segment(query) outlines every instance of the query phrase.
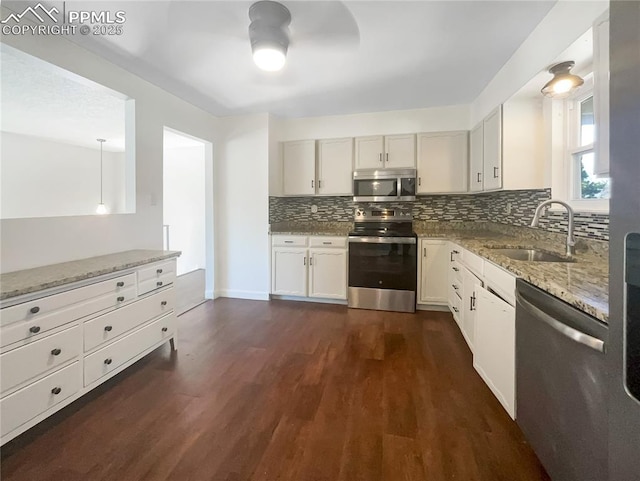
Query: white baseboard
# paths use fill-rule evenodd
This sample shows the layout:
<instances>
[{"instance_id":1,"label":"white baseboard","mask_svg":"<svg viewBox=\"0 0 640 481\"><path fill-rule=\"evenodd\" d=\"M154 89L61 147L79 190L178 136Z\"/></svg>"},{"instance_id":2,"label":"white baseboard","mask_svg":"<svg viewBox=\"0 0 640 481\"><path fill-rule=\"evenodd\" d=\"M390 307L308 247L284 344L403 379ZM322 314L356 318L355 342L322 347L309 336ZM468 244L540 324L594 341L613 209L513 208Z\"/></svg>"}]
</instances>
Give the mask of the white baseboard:
<instances>
[{"instance_id":1,"label":"white baseboard","mask_svg":"<svg viewBox=\"0 0 640 481\"><path fill-rule=\"evenodd\" d=\"M255 300L269 300L269 292L255 291L229 290L221 290L216 292L217 295L213 298L221 297L242 299Z\"/></svg>"},{"instance_id":2,"label":"white baseboard","mask_svg":"<svg viewBox=\"0 0 640 481\"><path fill-rule=\"evenodd\" d=\"M208 299L214 299L218 297L219 297L219 293L216 290L215 292L212 290L206 290L205 293L205 298Z\"/></svg>"}]
</instances>

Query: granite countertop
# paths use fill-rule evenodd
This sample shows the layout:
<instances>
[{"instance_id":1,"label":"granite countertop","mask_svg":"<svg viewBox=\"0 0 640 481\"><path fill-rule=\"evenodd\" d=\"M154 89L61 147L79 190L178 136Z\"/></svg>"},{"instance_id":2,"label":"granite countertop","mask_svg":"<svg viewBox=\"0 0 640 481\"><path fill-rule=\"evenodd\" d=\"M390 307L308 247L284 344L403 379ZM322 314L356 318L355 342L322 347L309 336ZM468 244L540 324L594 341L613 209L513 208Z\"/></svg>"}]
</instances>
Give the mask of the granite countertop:
<instances>
[{"instance_id":1,"label":"granite countertop","mask_svg":"<svg viewBox=\"0 0 640 481\"><path fill-rule=\"evenodd\" d=\"M514 248L518 247L533 248L564 255L564 244L550 241L543 236L516 235L512 232L502 233L491 230L452 230L432 229L427 226L415 228L418 237L445 238L482 257L489 260L544 291L549 293L594 317L604 322L608 322L609 303L608 286L608 277L609 273L607 256L594 250L584 249L577 250L574 262L564 263L517 261L495 252L492 248Z\"/></svg>"},{"instance_id":2,"label":"granite countertop","mask_svg":"<svg viewBox=\"0 0 640 481\"><path fill-rule=\"evenodd\" d=\"M72 261L6 273L0 275L0 301L23 295L83 280L136 267L142 265L179 256L182 252L176 251L150 250L132 250L122 252Z\"/></svg>"}]
</instances>

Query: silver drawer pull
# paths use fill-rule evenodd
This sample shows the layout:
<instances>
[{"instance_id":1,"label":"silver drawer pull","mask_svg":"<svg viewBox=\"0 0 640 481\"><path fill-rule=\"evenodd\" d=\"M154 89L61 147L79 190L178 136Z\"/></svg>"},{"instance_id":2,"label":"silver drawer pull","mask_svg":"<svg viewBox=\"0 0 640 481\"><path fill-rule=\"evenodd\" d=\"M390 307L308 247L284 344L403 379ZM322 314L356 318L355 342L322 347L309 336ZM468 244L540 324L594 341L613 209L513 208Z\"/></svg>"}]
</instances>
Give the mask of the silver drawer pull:
<instances>
[{"instance_id":1,"label":"silver drawer pull","mask_svg":"<svg viewBox=\"0 0 640 481\"><path fill-rule=\"evenodd\" d=\"M459 268L455 267L453 267L453 269L455 272L459 272Z\"/></svg>"},{"instance_id":2,"label":"silver drawer pull","mask_svg":"<svg viewBox=\"0 0 640 481\"><path fill-rule=\"evenodd\" d=\"M168 330L168 328L167 327L163 327L162 330L162 332L167 332Z\"/></svg>"},{"instance_id":3,"label":"silver drawer pull","mask_svg":"<svg viewBox=\"0 0 640 481\"><path fill-rule=\"evenodd\" d=\"M453 307L453 309L457 314L459 311L460 310L456 307Z\"/></svg>"},{"instance_id":4,"label":"silver drawer pull","mask_svg":"<svg viewBox=\"0 0 640 481\"><path fill-rule=\"evenodd\" d=\"M104 331L108 332L112 331L112 326L110 325L108 325L104 327Z\"/></svg>"},{"instance_id":5,"label":"silver drawer pull","mask_svg":"<svg viewBox=\"0 0 640 481\"><path fill-rule=\"evenodd\" d=\"M112 359L110 358L108 358L104 360L104 364L106 365L110 365L112 363Z\"/></svg>"},{"instance_id":6,"label":"silver drawer pull","mask_svg":"<svg viewBox=\"0 0 640 481\"><path fill-rule=\"evenodd\" d=\"M118 298L117 296L117 301L119 302L123 302L125 299L125 297L123 296L119 296Z\"/></svg>"},{"instance_id":7,"label":"silver drawer pull","mask_svg":"<svg viewBox=\"0 0 640 481\"><path fill-rule=\"evenodd\" d=\"M30 313L35 314L39 312L40 310L41 309L37 306L35 306L30 309Z\"/></svg>"},{"instance_id":8,"label":"silver drawer pull","mask_svg":"<svg viewBox=\"0 0 640 481\"><path fill-rule=\"evenodd\" d=\"M452 284L452 287L455 289L453 290L458 290L458 286L454 284Z\"/></svg>"},{"instance_id":9,"label":"silver drawer pull","mask_svg":"<svg viewBox=\"0 0 640 481\"><path fill-rule=\"evenodd\" d=\"M61 393L62 389L59 387L55 387L51 390L52 394L57 395Z\"/></svg>"},{"instance_id":10,"label":"silver drawer pull","mask_svg":"<svg viewBox=\"0 0 640 481\"><path fill-rule=\"evenodd\" d=\"M327 242L323 241L323 243L322 241L323 245L332 245L332 242Z\"/></svg>"},{"instance_id":11,"label":"silver drawer pull","mask_svg":"<svg viewBox=\"0 0 640 481\"><path fill-rule=\"evenodd\" d=\"M291 240L290 240L285 240L284 243L289 244L291 244L295 242Z\"/></svg>"},{"instance_id":12,"label":"silver drawer pull","mask_svg":"<svg viewBox=\"0 0 640 481\"><path fill-rule=\"evenodd\" d=\"M118 281L120 282L117 282L116 286L119 287L124 287L125 283L122 281Z\"/></svg>"},{"instance_id":13,"label":"silver drawer pull","mask_svg":"<svg viewBox=\"0 0 640 481\"><path fill-rule=\"evenodd\" d=\"M162 286L163 284L163 282L161 281L159 281L155 284L158 286Z\"/></svg>"},{"instance_id":14,"label":"silver drawer pull","mask_svg":"<svg viewBox=\"0 0 640 481\"><path fill-rule=\"evenodd\" d=\"M167 301L162 301L161 304L161 306L165 306L167 305Z\"/></svg>"},{"instance_id":15,"label":"silver drawer pull","mask_svg":"<svg viewBox=\"0 0 640 481\"><path fill-rule=\"evenodd\" d=\"M51 355L56 356L60 355L62 351L58 348L56 348L51 351Z\"/></svg>"},{"instance_id":16,"label":"silver drawer pull","mask_svg":"<svg viewBox=\"0 0 640 481\"><path fill-rule=\"evenodd\" d=\"M33 326L28 330L32 333L35 334L39 332L40 332L41 328L38 326Z\"/></svg>"},{"instance_id":17,"label":"silver drawer pull","mask_svg":"<svg viewBox=\"0 0 640 481\"><path fill-rule=\"evenodd\" d=\"M162 274L163 270L163 269L160 268L156 270L157 275L158 274Z\"/></svg>"}]
</instances>

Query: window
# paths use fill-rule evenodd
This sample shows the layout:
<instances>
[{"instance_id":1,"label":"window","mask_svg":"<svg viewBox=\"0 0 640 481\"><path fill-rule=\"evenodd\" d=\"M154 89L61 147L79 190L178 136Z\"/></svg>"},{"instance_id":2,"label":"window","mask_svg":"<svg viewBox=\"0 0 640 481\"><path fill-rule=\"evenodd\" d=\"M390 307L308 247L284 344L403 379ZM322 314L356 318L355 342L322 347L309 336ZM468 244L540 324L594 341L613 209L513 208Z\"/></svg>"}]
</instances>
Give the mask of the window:
<instances>
[{"instance_id":1,"label":"window","mask_svg":"<svg viewBox=\"0 0 640 481\"><path fill-rule=\"evenodd\" d=\"M569 147L569 153L571 160L570 191L574 200L608 199L610 195L610 178L597 178L595 174L595 155L594 147L596 127L595 123L593 94L589 92L585 98L584 92L580 99L570 101L573 105L569 107L574 112L568 116L575 130L568 138L573 139Z\"/></svg>"}]
</instances>

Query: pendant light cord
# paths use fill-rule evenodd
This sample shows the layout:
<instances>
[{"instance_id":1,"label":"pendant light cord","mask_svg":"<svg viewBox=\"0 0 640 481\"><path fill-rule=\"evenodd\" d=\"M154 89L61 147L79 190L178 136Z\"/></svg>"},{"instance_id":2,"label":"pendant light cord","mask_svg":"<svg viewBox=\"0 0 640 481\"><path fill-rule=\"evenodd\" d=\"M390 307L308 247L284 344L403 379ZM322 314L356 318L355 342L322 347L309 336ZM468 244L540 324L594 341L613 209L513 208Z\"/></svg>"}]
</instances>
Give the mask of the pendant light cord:
<instances>
[{"instance_id":1,"label":"pendant light cord","mask_svg":"<svg viewBox=\"0 0 640 481\"><path fill-rule=\"evenodd\" d=\"M100 203L102 206L103 202L103 145L106 140L104 139L97 139L98 142L100 142Z\"/></svg>"}]
</instances>

